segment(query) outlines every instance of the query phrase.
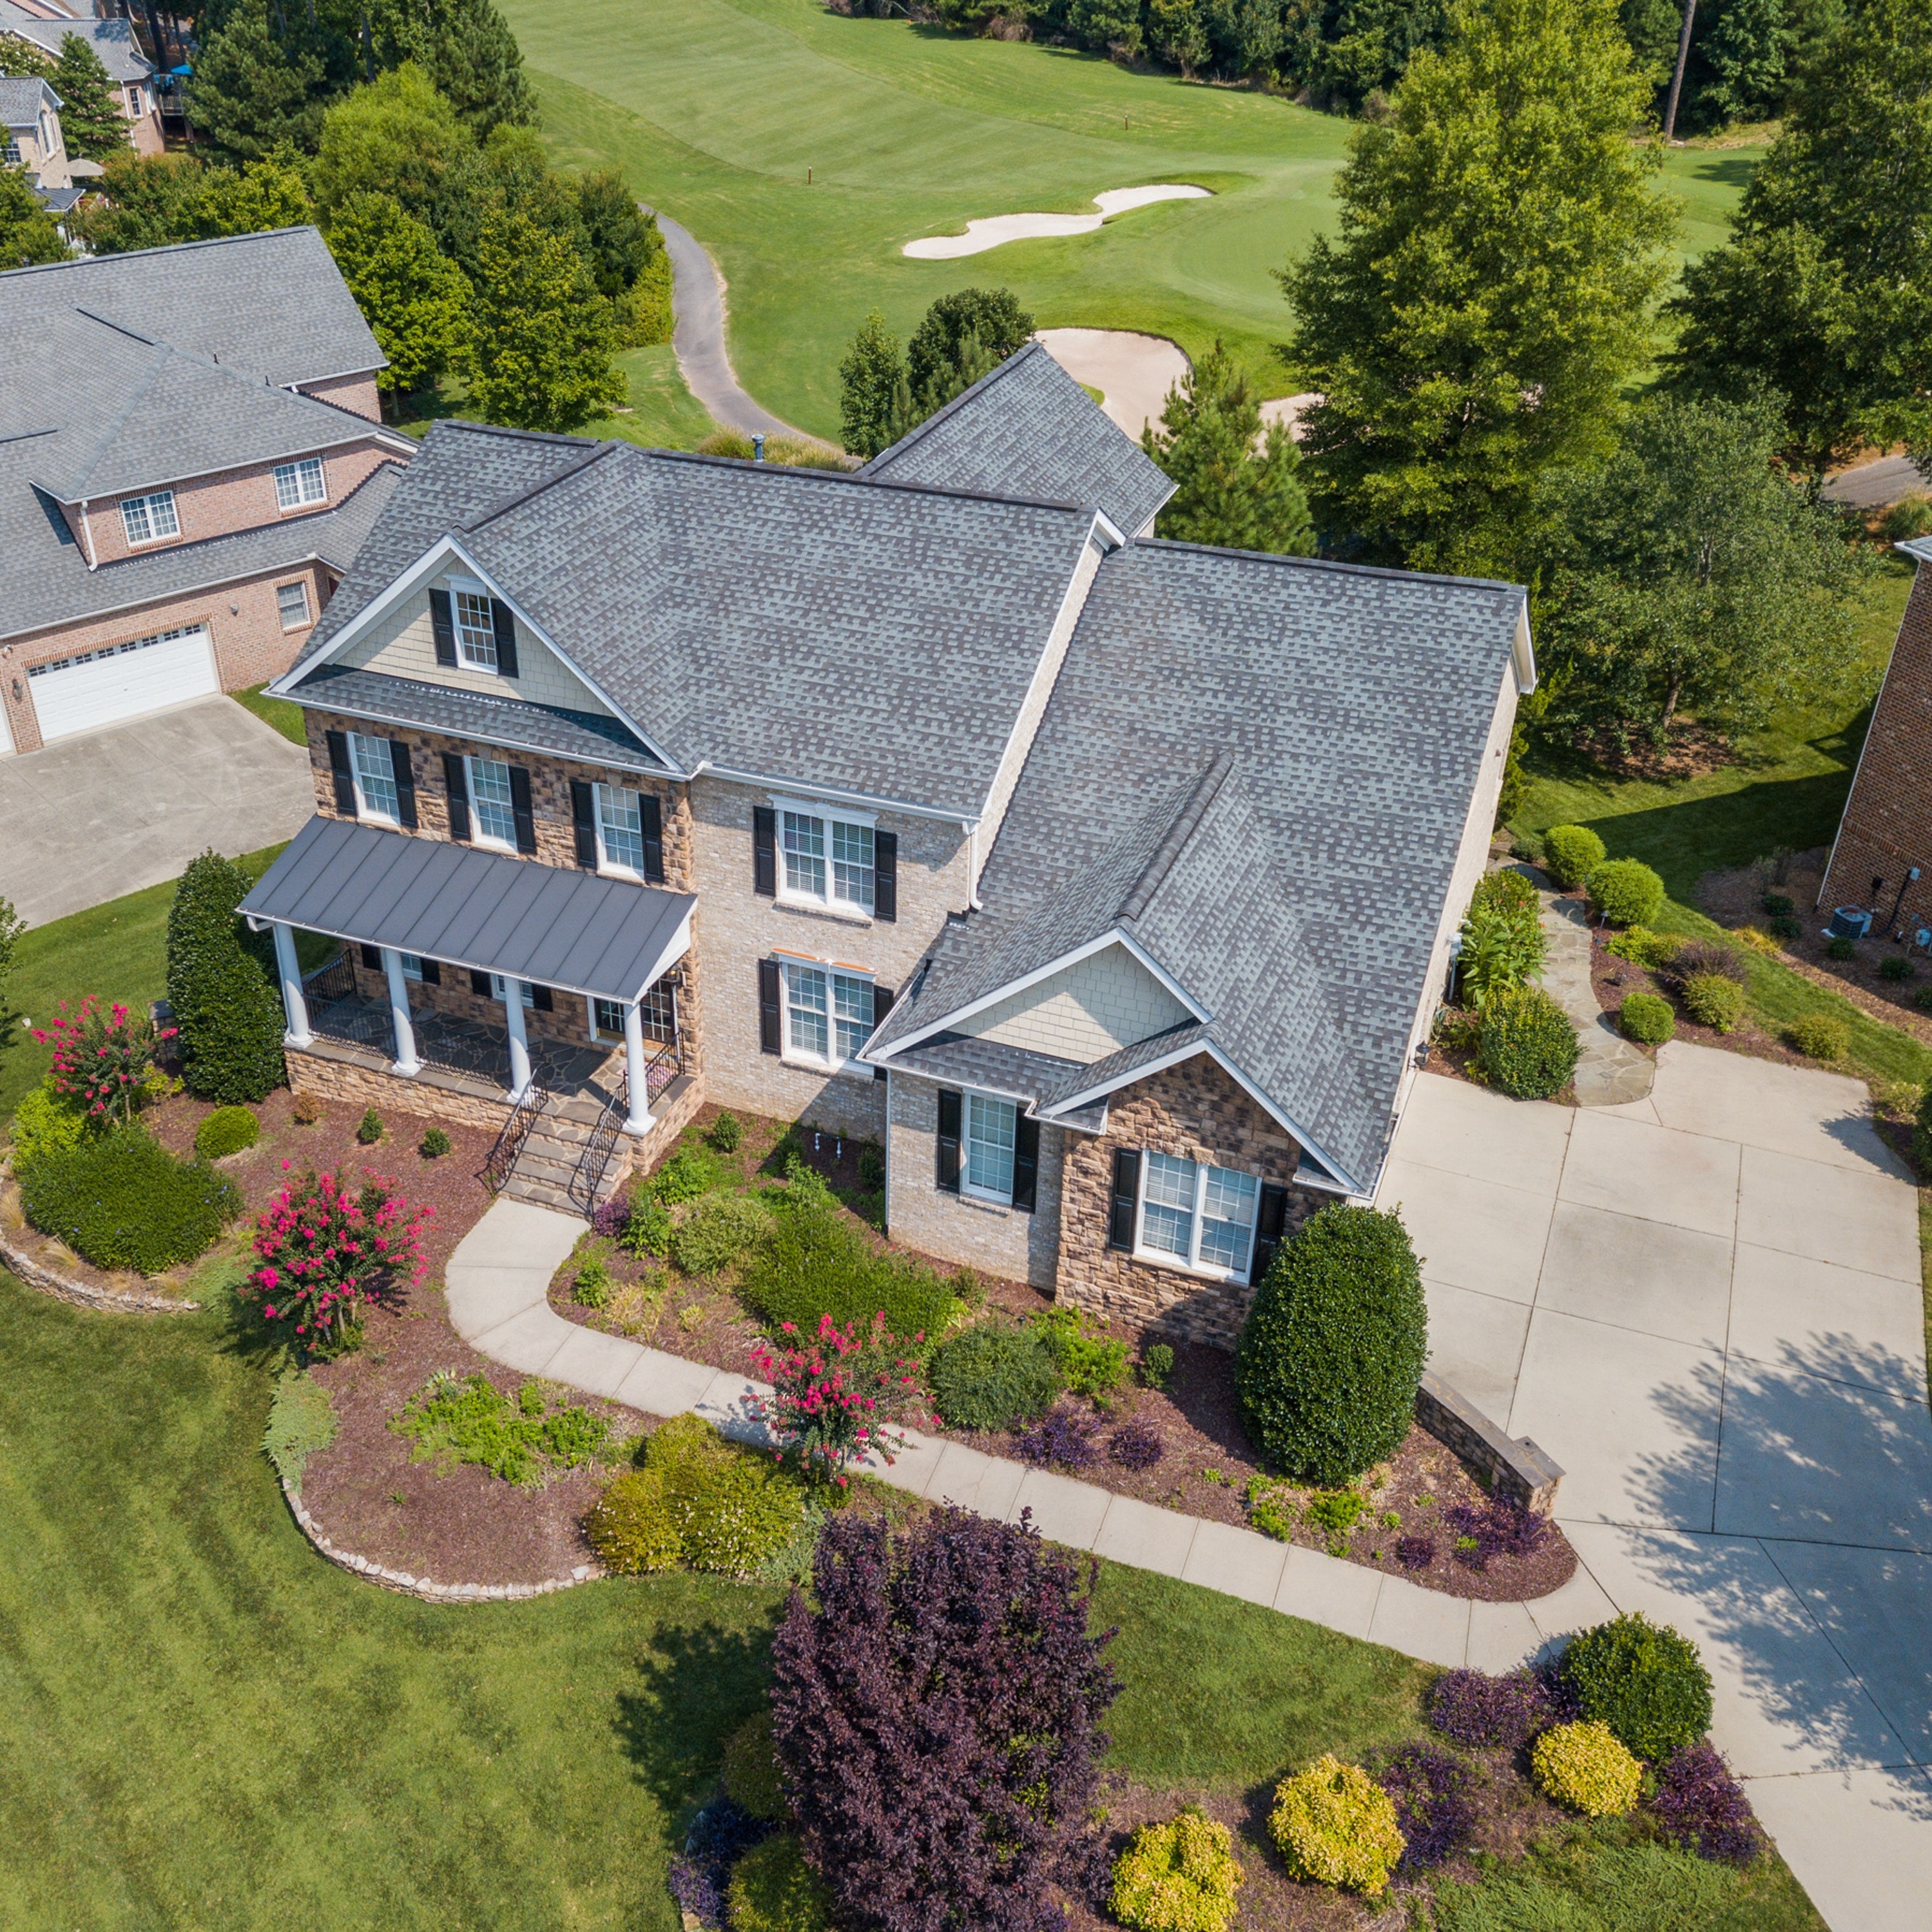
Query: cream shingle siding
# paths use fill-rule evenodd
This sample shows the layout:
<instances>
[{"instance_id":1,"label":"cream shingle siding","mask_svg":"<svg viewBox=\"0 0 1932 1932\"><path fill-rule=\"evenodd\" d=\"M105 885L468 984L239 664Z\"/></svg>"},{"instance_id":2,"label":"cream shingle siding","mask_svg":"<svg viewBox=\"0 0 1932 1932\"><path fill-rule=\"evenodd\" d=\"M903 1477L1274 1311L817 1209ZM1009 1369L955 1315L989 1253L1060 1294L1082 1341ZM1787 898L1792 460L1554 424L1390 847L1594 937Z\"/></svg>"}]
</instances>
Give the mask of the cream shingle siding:
<instances>
[{"instance_id":1,"label":"cream shingle siding","mask_svg":"<svg viewBox=\"0 0 1932 1932\"><path fill-rule=\"evenodd\" d=\"M346 666L498 697L513 696L530 703L605 716L611 712L584 681L520 622L517 626L518 676L514 681L476 669L439 666L436 660L428 586L390 612L336 661Z\"/></svg>"},{"instance_id":2,"label":"cream shingle siding","mask_svg":"<svg viewBox=\"0 0 1932 1932\"><path fill-rule=\"evenodd\" d=\"M1193 1016L1124 947L1116 944L959 1024L957 1030L1007 1045L1087 1064L1184 1022Z\"/></svg>"}]
</instances>

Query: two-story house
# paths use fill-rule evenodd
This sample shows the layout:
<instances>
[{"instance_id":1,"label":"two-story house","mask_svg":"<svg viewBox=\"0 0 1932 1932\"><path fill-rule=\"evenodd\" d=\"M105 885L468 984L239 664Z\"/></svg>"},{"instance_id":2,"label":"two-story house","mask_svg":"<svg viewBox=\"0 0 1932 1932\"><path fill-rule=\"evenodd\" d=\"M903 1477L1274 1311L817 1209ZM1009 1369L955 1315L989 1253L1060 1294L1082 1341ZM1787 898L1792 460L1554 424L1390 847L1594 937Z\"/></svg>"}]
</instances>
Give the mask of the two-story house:
<instances>
[{"instance_id":1,"label":"two-story house","mask_svg":"<svg viewBox=\"0 0 1932 1932\"><path fill-rule=\"evenodd\" d=\"M42 80L0 75L0 164L21 169L45 200L71 188L73 180L60 120L60 99L53 88Z\"/></svg>"},{"instance_id":2,"label":"two-story house","mask_svg":"<svg viewBox=\"0 0 1932 1932\"><path fill-rule=\"evenodd\" d=\"M260 685L289 668L417 446L381 424L375 377L385 360L317 232L306 227L0 273L0 753L20 751L214 692Z\"/></svg>"},{"instance_id":3,"label":"two-story house","mask_svg":"<svg viewBox=\"0 0 1932 1932\"><path fill-rule=\"evenodd\" d=\"M938 421L854 476L442 424L430 434L296 667L274 688L308 710L318 812L244 905L277 938L297 1088L500 1126L512 1191L587 1208L633 1162L652 1162L703 1100L882 1143L891 1232L916 1247L1186 1333L1228 1340L1274 1241L1324 1198L1370 1196L1444 975L1450 935L1484 858L1516 699L1534 676L1520 589L1160 542L1142 537L1170 486L1040 350L996 369ZM344 940L343 961L304 985L293 935L307 929Z\"/></svg>"},{"instance_id":4,"label":"two-story house","mask_svg":"<svg viewBox=\"0 0 1932 1932\"><path fill-rule=\"evenodd\" d=\"M65 36L74 34L92 46L113 84L131 148L141 154L160 154L166 148L156 92L157 69L141 46L131 20L124 16L101 16L89 13L74 16L52 5L23 6L12 0L0 0L0 38L12 38L31 44L50 58L58 58Z\"/></svg>"}]
</instances>

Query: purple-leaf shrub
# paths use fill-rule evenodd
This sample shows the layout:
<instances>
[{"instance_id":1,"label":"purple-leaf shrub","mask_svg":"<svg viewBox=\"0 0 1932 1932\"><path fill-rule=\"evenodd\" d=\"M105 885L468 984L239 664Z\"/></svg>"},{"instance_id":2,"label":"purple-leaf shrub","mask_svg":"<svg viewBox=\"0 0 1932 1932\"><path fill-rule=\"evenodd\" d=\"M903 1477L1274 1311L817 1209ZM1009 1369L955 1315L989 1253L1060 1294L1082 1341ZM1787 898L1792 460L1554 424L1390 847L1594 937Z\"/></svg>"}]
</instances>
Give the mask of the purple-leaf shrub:
<instances>
[{"instance_id":1,"label":"purple-leaf shrub","mask_svg":"<svg viewBox=\"0 0 1932 1932\"><path fill-rule=\"evenodd\" d=\"M1453 1740L1470 1748L1519 1748L1558 1719L1545 1681L1528 1670L1496 1677L1474 1669L1456 1669L1444 1672L1432 1688L1427 1715L1432 1726Z\"/></svg>"},{"instance_id":2,"label":"purple-leaf shrub","mask_svg":"<svg viewBox=\"0 0 1932 1932\"><path fill-rule=\"evenodd\" d=\"M1159 1464L1165 1454L1165 1446L1160 1435L1150 1425L1142 1420L1130 1420L1114 1430L1108 1441L1108 1453L1114 1463L1131 1471L1146 1470Z\"/></svg>"},{"instance_id":3,"label":"purple-leaf shrub","mask_svg":"<svg viewBox=\"0 0 1932 1932\"><path fill-rule=\"evenodd\" d=\"M1437 1551L1434 1538L1427 1536L1405 1535L1398 1538L1394 1550L1397 1562L1405 1569L1415 1572L1428 1568L1433 1562Z\"/></svg>"},{"instance_id":4,"label":"purple-leaf shrub","mask_svg":"<svg viewBox=\"0 0 1932 1932\"><path fill-rule=\"evenodd\" d=\"M629 1203L620 1196L615 1196L598 1204L593 1214L592 1226L596 1235L613 1240L622 1234L630 1214Z\"/></svg>"},{"instance_id":5,"label":"purple-leaf shrub","mask_svg":"<svg viewBox=\"0 0 1932 1932\"><path fill-rule=\"evenodd\" d=\"M728 1916L725 1901L732 1866L742 1855L777 1828L772 1822L758 1818L728 1797L718 1797L700 1810L692 1820L682 1854L670 1860L668 1876L670 1888L683 1910L693 1914L705 1928L723 1928Z\"/></svg>"},{"instance_id":6,"label":"purple-leaf shrub","mask_svg":"<svg viewBox=\"0 0 1932 1932\"><path fill-rule=\"evenodd\" d=\"M1746 1794L1718 1751L1707 1742L1698 1742L1678 1750L1659 1769L1652 1807L1667 1839L1707 1858L1742 1864L1750 1863L1764 1847L1764 1835Z\"/></svg>"},{"instance_id":7,"label":"purple-leaf shrub","mask_svg":"<svg viewBox=\"0 0 1932 1932\"><path fill-rule=\"evenodd\" d=\"M1418 1743L1409 1743L1396 1750L1378 1775L1378 1781L1394 1803L1406 1846L1399 1869L1410 1872L1441 1865L1462 1850L1473 1834L1477 1817L1468 1794L1474 1776L1468 1764Z\"/></svg>"},{"instance_id":8,"label":"purple-leaf shrub","mask_svg":"<svg viewBox=\"0 0 1932 1932\"><path fill-rule=\"evenodd\" d=\"M724 1895L714 1876L714 1868L681 1853L670 1859L667 1874L669 1888L683 1912L692 1915L707 1932L714 1932L723 1925L725 1911Z\"/></svg>"},{"instance_id":9,"label":"purple-leaf shrub","mask_svg":"<svg viewBox=\"0 0 1932 1932\"><path fill-rule=\"evenodd\" d=\"M1102 1849L1095 1827L1099 1761L1108 1742L1098 1725L1118 1688L1102 1653L1114 1634L1088 1634L1090 1582L1069 1555L1046 1546L1028 1521L1002 1525L947 1506L900 1534L881 1520L833 1515L822 1533L813 1562L813 1601L795 1590L774 1642L774 1745L808 1862L832 1891L837 1916L880 1932L1034 1932L1050 1918L1054 1886L1085 1889Z\"/></svg>"},{"instance_id":10,"label":"purple-leaf shrub","mask_svg":"<svg viewBox=\"0 0 1932 1932\"><path fill-rule=\"evenodd\" d=\"M1543 1549L1551 1532L1547 1520L1507 1499L1496 1497L1481 1504L1454 1504L1444 1512L1444 1520L1459 1539L1468 1539L1474 1546L1456 1551L1457 1560L1479 1572L1486 1569L1489 1559L1499 1555L1528 1556Z\"/></svg>"},{"instance_id":11,"label":"purple-leaf shrub","mask_svg":"<svg viewBox=\"0 0 1932 1932\"><path fill-rule=\"evenodd\" d=\"M1027 1462L1039 1468L1054 1462L1072 1469L1088 1467L1096 1458L1096 1424L1090 1418L1076 1410L1056 1407L1025 1430L1013 1432L1015 1451Z\"/></svg>"}]
</instances>

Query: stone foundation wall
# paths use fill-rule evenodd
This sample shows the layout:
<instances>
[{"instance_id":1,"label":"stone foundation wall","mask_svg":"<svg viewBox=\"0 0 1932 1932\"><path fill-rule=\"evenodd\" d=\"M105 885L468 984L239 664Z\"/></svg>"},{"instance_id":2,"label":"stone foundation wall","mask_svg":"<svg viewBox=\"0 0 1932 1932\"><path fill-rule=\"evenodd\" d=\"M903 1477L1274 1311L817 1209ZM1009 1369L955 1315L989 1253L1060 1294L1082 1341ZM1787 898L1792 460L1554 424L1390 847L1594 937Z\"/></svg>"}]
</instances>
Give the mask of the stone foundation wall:
<instances>
[{"instance_id":1,"label":"stone foundation wall","mask_svg":"<svg viewBox=\"0 0 1932 1932\"><path fill-rule=\"evenodd\" d=\"M620 1150L627 1145L632 1149L629 1166L633 1178L640 1178L656 1171L674 1150L685 1129L705 1103L705 1088L702 1079L687 1075L674 1080L656 1102L651 1129L635 1143L620 1138Z\"/></svg>"},{"instance_id":2,"label":"stone foundation wall","mask_svg":"<svg viewBox=\"0 0 1932 1932\"><path fill-rule=\"evenodd\" d=\"M1461 1394L1432 1373L1425 1372L1418 1395L1414 1412L1417 1423L1462 1460L1484 1473L1495 1493L1540 1515L1550 1513L1564 1471L1528 1438L1512 1438Z\"/></svg>"},{"instance_id":3,"label":"stone foundation wall","mask_svg":"<svg viewBox=\"0 0 1932 1932\"><path fill-rule=\"evenodd\" d=\"M431 1073L414 1079L310 1052L285 1047L284 1060L292 1090L382 1113L390 1111L452 1121L493 1133L500 1132L511 1112L507 1100L494 1100L458 1090Z\"/></svg>"}]
</instances>

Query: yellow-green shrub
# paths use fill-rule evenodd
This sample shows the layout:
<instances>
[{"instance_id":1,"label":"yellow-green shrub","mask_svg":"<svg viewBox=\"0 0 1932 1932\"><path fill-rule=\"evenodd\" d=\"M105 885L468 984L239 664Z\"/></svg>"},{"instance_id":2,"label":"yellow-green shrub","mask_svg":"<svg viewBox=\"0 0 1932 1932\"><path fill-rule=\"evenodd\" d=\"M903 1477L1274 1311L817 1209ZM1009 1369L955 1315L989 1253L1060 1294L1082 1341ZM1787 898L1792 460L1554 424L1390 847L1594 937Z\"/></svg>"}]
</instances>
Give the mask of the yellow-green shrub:
<instances>
[{"instance_id":1,"label":"yellow-green shrub","mask_svg":"<svg viewBox=\"0 0 1932 1932\"><path fill-rule=\"evenodd\" d=\"M1142 1826L1114 1867L1112 1910L1120 1923L1137 1932L1223 1932L1235 1910L1235 1894L1244 1876L1232 1852L1229 1829L1190 1807L1170 1822Z\"/></svg>"},{"instance_id":2,"label":"yellow-green shrub","mask_svg":"<svg viewBox=\"0 0 1932 1932\"><path fill-rule=\"evenodd\" d=\"M1639 1796L1642 1773L1638 1761L1604 1723L1586 1721L1555 1726L1538 1738L1532 1750L1532 1766L1540 1785L1555 1800L1591 1816L1622 1816L1634 1808Z\"/></svg>"},{"instance_id":3,"label":"yellow-green shrub","mask_svg":"<svg viewBox=\"0 0 1932 1932\"><path fill-rule=\"evenodd\" d=\"M723 1782L725 1795L755 1817L774 1820L786 1818L789 1811L774 1754L772 1718L768 1708L750 1719L727 1742L723 1766Z\"/></svg>"},{"instance_id":4,"label":"yellow-green shrub","mask_svg":"<svg viewBox=\"0 0 1932 1932\"><path fill-rule=\"evenodd\" d=\"M1380 1894L1406 1846L1393 1802L1365 1771L1326 1754L1278 1786L1269 1828L1292 1873L1320 1882L1354 1889L1371 1896Z\"/></svg>"},{"instance_id":5,"label":"yellow-green shrub","mask_svg":"<svg viewBox=\"0 0 1932 1932\"><path fill-rule=\"evenodd\" d=\"M38 1159L69 1152L95 1130L79 1103L56 1090L50 1082L44 1081L22 1098L11 1126L11 1144L16 1167L23 1169Z\"/></svg>"},{"instance_id":6,"label":"yellow-green shrub","mask_svg":"<svg viewBox=\"0 0 1932 1932\"><path fill-rule=\"evenodd\" d=\"M797 1840L786 1834L767 1839L745 1855L736 1864L729 1887L730 1922L737 1932L825 1932L830 1925L830 1896L823 1882L806 1864Z\"/></svg>"},{"instance_id":7,"label":"yellow-green shrub","mask_svg":"<svg viewBox=\"0 0 1932 1932\"><path fill-rule=\"evenodd\" d=\"M605 1568L616 1574L646 1574L676 1568L682 1558L682 1541L668 1519L662 1478L658 1472L647 1468L626 1472L612 1482L588 1514L586 1526L589 1541Z\"/></svg>"}]
</instances>

